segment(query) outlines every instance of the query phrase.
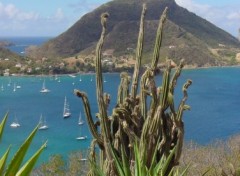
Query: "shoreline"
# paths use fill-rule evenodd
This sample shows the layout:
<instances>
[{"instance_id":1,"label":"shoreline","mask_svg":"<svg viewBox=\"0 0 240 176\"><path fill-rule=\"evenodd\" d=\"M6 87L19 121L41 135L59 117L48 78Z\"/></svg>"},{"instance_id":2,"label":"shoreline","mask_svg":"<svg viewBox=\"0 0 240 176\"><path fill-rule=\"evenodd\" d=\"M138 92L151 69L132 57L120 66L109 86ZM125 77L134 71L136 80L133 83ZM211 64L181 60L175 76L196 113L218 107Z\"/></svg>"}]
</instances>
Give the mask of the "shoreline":
<instances>
[{"instance_id":1,"label":"shoreline","mask_svg":"<svg viewBox=\"0 0 240 176\"><path fill-rule=\"evenodd\" d=\"M64 76L68 76L72 77L69 75L75 75L73 76L82 75L93 75L96 73L94 72L76 72L78 73L74 73L58 74L49 75L43 74L39 75L39 74L34 75L33 73L33 75L21 74L13 74L6 76L0 76L3 77L15 77L13 76L18 77L49 77ZM187 65L183 67L182 70L199 70L206 69L227 68L240 68L240 65L224 66L211 66L199 67L195 67L187 66ZM104 74L119 74L123 72L103 72L105 73L101 73ZM177 68L175 67L174 67L173 70ZM165 69L160 69L163 70Z\"/></svg>"}]
</instances>

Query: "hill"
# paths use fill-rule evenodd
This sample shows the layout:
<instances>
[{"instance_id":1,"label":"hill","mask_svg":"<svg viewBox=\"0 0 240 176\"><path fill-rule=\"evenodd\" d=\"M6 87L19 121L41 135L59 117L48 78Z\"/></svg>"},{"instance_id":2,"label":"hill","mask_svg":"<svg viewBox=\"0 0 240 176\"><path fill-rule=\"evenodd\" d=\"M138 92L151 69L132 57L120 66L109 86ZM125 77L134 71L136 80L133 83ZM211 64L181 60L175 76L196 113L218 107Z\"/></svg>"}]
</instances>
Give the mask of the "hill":
<instances>
[{"instance_id":1,"label":"hill","mask_svg":"<svg viewBox=\"0 0 240 176\"><path fill-rule=\"evenodd\" d=\"M22 65L28 61L22 56L19 56L19 55L13 52L6 48L2 47L0 47L0 75L3 75L5 72L7 76L9 72L10 69L12 72L13 73L18 73L20 71L20 67L18 66Z\"/></svg>"},{"instance_id":2,"label":"hill","mask_svg":"<svg viewBox=\"0 0 240 176\"><path fill-rule=\"evenodd\" d=\"M199 66L204 66L227 65L236 63L235 56L239 51L240 45L239 41L228 33L212 24L206 20L187 10L177 5L174 0L115 0L101 6L93 11L85 15L65 32L31 52L33 57L63 58L78 55L88 55L93 51L101 33L100 17L100 13L107 12L111 15L108 24L108 32L104 47L105 50L113 50L113 56L120 56L129 54L128 49L136 47L142 3L147 3L146 26L146 30L144 50L144 61L147 63L154 44L155 36L159 18L163 10L166 6L169 8L167 25L165 25L162 49L162 57L165 58L167 56L177 62L184 57L188 65Z\"/></svg>"}]
</instances>

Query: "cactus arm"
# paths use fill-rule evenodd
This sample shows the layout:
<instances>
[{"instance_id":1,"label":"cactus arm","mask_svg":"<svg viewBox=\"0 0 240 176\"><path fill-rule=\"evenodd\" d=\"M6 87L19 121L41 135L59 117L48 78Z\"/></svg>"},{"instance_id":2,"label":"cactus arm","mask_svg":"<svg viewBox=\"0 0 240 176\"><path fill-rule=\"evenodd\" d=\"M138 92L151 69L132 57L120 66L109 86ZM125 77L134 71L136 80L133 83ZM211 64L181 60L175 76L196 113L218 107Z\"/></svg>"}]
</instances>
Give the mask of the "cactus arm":
<instances>
[{"instance_id":1,"label":"cactus arm","mask_svg":"<svg viewBox=\"0 0 240 176\"><path fill-rule=\"evenodd\" d=\"M162 84L162 96L160 101L160 105L164 108L162 109L166 108L167 104L167 100L169 91L170 75L171 68L170 63L170 61L167 61L167 67L165 71L164 72Z\"/></svg>"},{"instance_id":2,"label":"cactus arm","mask_svg":"<svg viewBox=\"0 0 240 176\"><path fill-rule=\"evenodd\" d=\"M102 46L103 46L106 30L106 22L109 15L107 13L103 13L101 16L102 32L96 48L96 80L97 96L97 100L98 104L99 112L102 118L103 126L102 124L104 139L105 137L106 142L108 142L111 140L110 129L109 120L107 116L107 112L106 107L103 96L103 90L102 75L101 56Z\"/></svg>"},{"instance_id":3,"label":"cactus arm","mask_svg":"<svg viewBox=\"0 0 240 176\"><path fill-rule=\"evenodd\" d=\"M153 57L151 67L155 72L157 66L160 55L160 49L162 41L163 26L166 20L166 17L168 8L166 7L161 16L159 24L157 31L157 33L154 49Z\"/></svg>"},{"instance_id":4,"label":"cactus arm","mask_svg":"<svg viewBox=\"0 0 240 176\"><path fill-rule=\"evenodd\" d=\"M124 103L125 98L127 98L129 93L128 87L130 82L129 80L129 76L128 73L124 72L123 71L120 75L121 80L120 83L119 87L118 88L118 93L117 104L119 105Z\"/></svg>"},{"instance_id":5,"label":"cactus arm","mask_svg":"<svg viewBox=\"0 0 240 176\"><path fill-rule=\"evenodd\" d=\"M95 125L92 117L91 112L89 101L86 94L83 92L78 91L80 90L74 90L75 95L81 98L82 98L82 99L84 106L85 112L87 119L88 124L91 132L94 138L97 139L98 145L99 143L100 148L103 148L103 140L99 134L98 133L97 129Z\"/></svg>"},{"instance_id":6,"label":"cactus arm","mask_svg":"<svg viewBox=\"0 0 240 176\"><path fill-rule=\"evenodd\" d=\"M140 100L141 112L143 119L146 119L147 117L147 104L146 100L147 98L146 93L148 92L147 88L148 90L147 81L148 83L148 79L152 73L150 69L147 69L142 76L141 81L141 83L140 87L141 85L140 94Z\"/></svg>"},{"instance_id":7,"label":"cactus arm","mask_svg":"<svg viewBox=\"0 0 240 176\"><path fill-rule=\"evenodd\" d=\"M169 87L171 93L173 94L174 93L174 89L177 83L177 79L178 79L181 73L183 66L183 64L184 60L181 60L179 65L175 72L173 77L172 78L170 85L170 89Z\"/></svg>"},{"instance_id":8,"label":"cactus arm","mask_svg":"<svg viewBox=\"0 0 240 176\"><path fill-rule=\"evenodd\" d=\"M142 52L143 48L144 34L144 19L146 11L146 4L143 4L142 13L141 15L140 26L138 40L136 51L136 61L134 69L132 84L131 89L131 97L134 98L136 97L138 87L139 73L140 68L141 64Z\"/></svg>"},{"instance_id":9,"label":"cactus arm","mask_svg":"<svg viewBox=\"0 0 240 176\"><path fill-rule=\"evenodd\" d=\"M177 114L177 118L175 122L177 122L175 125L174 131L175 129L177 134L176 136L177 138L175 159L174 158L174 163L177 164L180 158L182 150L184 134L184 124L182 120L183 111L186 110L187 110L191 107L185 105L186 99L187 101L188 95L187 91L188 87L192 84L192 82L191 80L187 80L187 82L183 85L183 89L182 89L184 96L179 106Z\"/></svg>"},{"instance_id":10,"label":"cactus arm","mask_svg":"<svg viewBox=\"0 0 240 176\"><path fill-rule=\"evenodd\" d=\"M122 96L123 101L125 101L125 98L126 100L129 95L129 84L130 82L128 74L126 74L123 80L123 85L122 89L123 87Z\"/></svg>"},{"instance_id":11,"label":"cactus arm","mask_svg":"<svg viewBox=\"0 0 240 176\"><path fill-rule=\"evenodd\" d=\"M173 116L177 116L176 115L174 104L174 98L173 100L174 96L173 97L174 93L174 89L177 83L177 81L181 73L183 66L183 60L181 60L179 65L174 74L170 82L169 89L168 98L168 102L170 109L173 114Z\"/></svg>"}]
</instances>

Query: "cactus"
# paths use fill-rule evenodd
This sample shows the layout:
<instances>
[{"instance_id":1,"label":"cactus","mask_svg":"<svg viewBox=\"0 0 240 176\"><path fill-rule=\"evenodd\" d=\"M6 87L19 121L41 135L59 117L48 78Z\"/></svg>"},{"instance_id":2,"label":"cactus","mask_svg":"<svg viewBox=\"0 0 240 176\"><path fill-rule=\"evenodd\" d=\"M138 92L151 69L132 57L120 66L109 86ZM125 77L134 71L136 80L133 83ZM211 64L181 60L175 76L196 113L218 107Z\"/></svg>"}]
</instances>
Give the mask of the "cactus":
<instances>
[{"instance_id":1,"label":"cactus","mask_svg":"<svg viewBox=\"0 0 240 176\"><path fill-rule=\"evenodd\" d=\"M160 175L167 175L172 172L172 168L178 164L181 155L184 133L184 124L182 118L184 110L191 108L185 104L188 97L187 90L191 84L191 80L187 80L182 89L183 93L183 97L177 109L175 109L174 96L174 90L178 79L181 73L183 66L182 60L171 78L171 62L167 60L167 65L163 75L162 84L158 88L154 79L157 66L159 60L163 29L164 22L166 21L167 7L161 16L157 33L153 56L151 67L146 70L140 78L139 72L141 64L142 53L144 37L144 19L146 11L146 6L144 4L141 16L140 27L136 52L136 62L131 84L131 76L124 72L120 74L121 80L118 90L118 94L117 103L110 116L107 115L107 110L110 99L110 95L104 94L103 89L102 79L101 56L102 48L106 31L106 24L109 14L105 13L101 16L102 31L101 36L96 48L96 76L97 98L99 112L97 116L98 122L94 123L87 95L79 90L74 90L76 95L82 99L87 119L93 138L89 157L91 165L90 170L88 175L137 175L141 173L143 175L153 174ZM97 144L100 149L98 160L96 157L95 147ZM164 161L167 163L159 166ZM151 99L149 105L147 99ZM138 95L138 84L140 88Z\"/></svg>"}]
</instances>

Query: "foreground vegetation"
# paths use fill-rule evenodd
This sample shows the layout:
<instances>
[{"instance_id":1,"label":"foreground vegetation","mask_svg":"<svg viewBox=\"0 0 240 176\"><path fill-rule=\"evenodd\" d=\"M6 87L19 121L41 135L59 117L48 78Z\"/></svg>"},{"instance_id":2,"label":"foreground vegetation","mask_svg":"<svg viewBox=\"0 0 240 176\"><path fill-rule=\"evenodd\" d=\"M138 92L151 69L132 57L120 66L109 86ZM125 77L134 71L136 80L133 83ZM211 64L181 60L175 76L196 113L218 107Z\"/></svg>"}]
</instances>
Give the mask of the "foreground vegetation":
<instances>
[{"instance_id":1,"label":"foreground vegetation","mask_svg":"<svg viewBox=\"0 0 240 176\"><path fill-rule=\"evenodd\" d=\"M193 176L202 176L205 172L205 176L240 176L240 135L235 135L226 140L219 140L211 143L207 145L200 145L196 143L192 142L188 142L184 144L182 154L178 168L180 170L184 170L189 165L186 175ZM49 160L33 171L32 176L51 176L57 173L60 176L64 176L68 175L75 176L81 176L86 175L89 168L89 163L80 161L82 157L82 151L77 153L73 153L69 155L68 160L64 160L60 155L53 155Z\"/></svg>"},{"instance_id":2,"label":"foreground vegetation","mask_svg":"<svg viewBox=\"0 0 240 176\"><path fill-rule=\"evenodd\" d=\"M218 140L209 144L205 146L202 146L192 142L185 145L183 151L182 156L180 162L180 166L184 168L190 164L188 171L188 175L193 176L200 176L207 172L206 175L209 176L240 176L240 135L236 135L231 137L227 141Z\"/></svg>"},{"instance_id":3,"label":"foreground vegetation","mask_svg":"<svg viewBox=\"0 0 240 176\"><path fill-rule=\"evenodd\" d=\"M15 154L9 163L7 162L10 149L11 149L11 146L9 146L9 147L0 159L0 175L3 176L25 176L30 174L37 160L41 153L44 149L46 145L46 143L45 143L33 154L31 158L24 163L23 162L25 156L38 129L38 125L29 135ZM8 113L6 113L4 117L0 123L0 140L2 138L6 122L8 118Z\"/></svg>"}]
</instances>

